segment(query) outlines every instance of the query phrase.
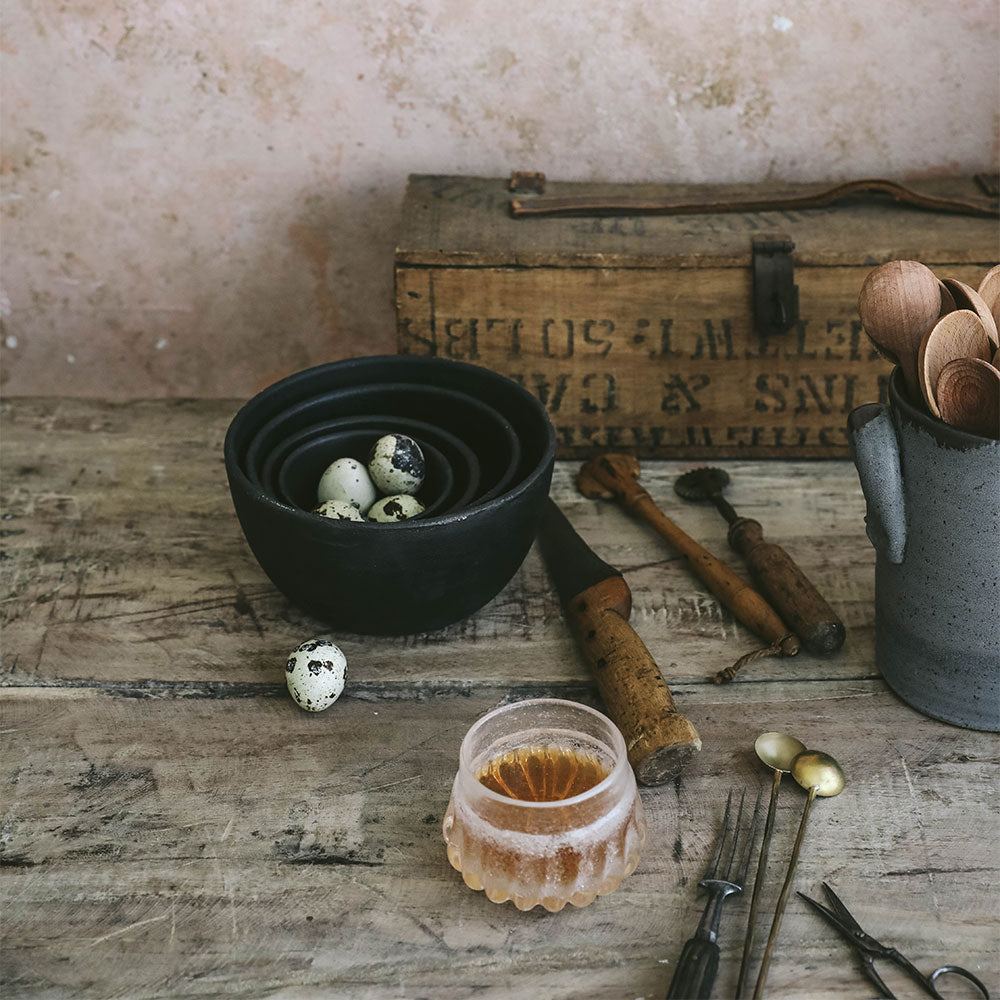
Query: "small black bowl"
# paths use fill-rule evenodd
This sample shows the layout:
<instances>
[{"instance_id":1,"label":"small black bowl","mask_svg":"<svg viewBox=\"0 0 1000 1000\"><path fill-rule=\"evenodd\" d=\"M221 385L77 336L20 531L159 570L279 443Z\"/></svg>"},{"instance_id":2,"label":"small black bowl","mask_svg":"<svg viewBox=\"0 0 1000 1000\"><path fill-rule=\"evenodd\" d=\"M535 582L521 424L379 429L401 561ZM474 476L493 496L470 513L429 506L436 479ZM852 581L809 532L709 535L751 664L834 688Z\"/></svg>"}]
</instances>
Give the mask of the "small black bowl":
<instances>
[{"instance_id":1,"label":"small black bowl","mask_svg":"<svg viewBox=\"0 0 1000 1000\"><path fill-rule=\"evenodd\" d=\"M520 443L511 422L493 407L470 394L456 389L435 386L385 382L339 388L299 399L261 425L248 444L243 469L249 475L259 468L268 453L291 435L318 421L375 413L422 420L457 436L475 453L479 462L481 493L476 501L490 499L511 485L519 464Z\"/></svg>"},{"instance_id":2,"label":"small black bowl","mask_svg":"<svg viewBox=\"0 0 1000 1000\"><path fill-rule=\"evenodd\" d=\"M341 418L312 425L287 437L265 457L259 475L251 466L245 470L249 480L275 495L279 494L277 472L289 453L304 443L332 432L389 427L388 432L406 433L422 443L437 448L452 470L454 481L454 490L439 513L445 513L465 508L479 492L480 473L478 460L469 447L456 436L423 421L382 415Z\"/></svg>"},{"instance_id":3,"label":"small black bowl","mask_svg":"<svg viewBox=\"0 0 1000 1000\"><path fill-rule=\"evenodd\" d=\"M388 356L342 361L299 372L262 391L239 410L226 433L224 456L234 506L247 540L263 570L292 603L332 627L360 634L408 634L434 630L469 616L494 597L519 568L532 543L550 486L556 435L542 404L516 382L482 367L435 358ZM303 401L377 384L391 384L449 390L469 396L496 411L513 427L521 457L511 485L491 500L454 513L389 524L366 524L322 518L287 505L249 477L245 466L249 445L265 425ZM319 420L335 417L326 410L284 428L261 448L258 461L290 434ZM430 420L456 436L462 427L455 420L453 407L442 400L436 411L452 420Z\"/></svg>"},{"instance_id":4,"label":"small black bowl","mask_svg":"<svg viewBox=\"0 0 1000 1000\"><path fill-rule=\"evenodd\" d=\"M324 471L337 458L351 457L364 465L371 448L380 437L393 432L385 427L372 430L340 431L316 437L306 441L290 452L279 467L277 476L279 497L294 506L312 513L317 505L317 487ZM416 495L424 506L424 511L418 517L431 516L443 510L455 489L454 475L451 466L436 448L418 440L424 456L426 469L424 481Z\"/></svg>"}]
</instances>

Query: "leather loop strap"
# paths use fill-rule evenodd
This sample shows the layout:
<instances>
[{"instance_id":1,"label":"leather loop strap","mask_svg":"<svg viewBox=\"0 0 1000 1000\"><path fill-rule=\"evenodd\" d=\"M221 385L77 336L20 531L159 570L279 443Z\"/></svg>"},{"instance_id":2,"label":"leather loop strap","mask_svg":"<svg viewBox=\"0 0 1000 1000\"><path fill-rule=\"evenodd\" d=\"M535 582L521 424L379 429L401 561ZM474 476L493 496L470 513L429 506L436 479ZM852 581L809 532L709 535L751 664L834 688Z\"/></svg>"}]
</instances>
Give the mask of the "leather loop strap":
<instances>
[{"instance_id":1,"label":"leather loop strap","mask_svg":"<svg viewBox=\"0 0 1000 1000\"><path fill-rule=\"evenodd\" d=\"M829 187L818 185L790 186L790 194L756 198L740 198L713 200L682 199L668 200L642 200L625 197L602 197L580 196L570 197L542 196L525 199L515 198L510 201L510 213L517 218L549 216L617 216L709 214L824 208L848 196L864 193L880 193L889 195L894 201L931 211L985 217L1000 216L1000 206L995 202L945 198L925 194L892 180L873 178L852 181Z\"/></svg>"}]
</instances>

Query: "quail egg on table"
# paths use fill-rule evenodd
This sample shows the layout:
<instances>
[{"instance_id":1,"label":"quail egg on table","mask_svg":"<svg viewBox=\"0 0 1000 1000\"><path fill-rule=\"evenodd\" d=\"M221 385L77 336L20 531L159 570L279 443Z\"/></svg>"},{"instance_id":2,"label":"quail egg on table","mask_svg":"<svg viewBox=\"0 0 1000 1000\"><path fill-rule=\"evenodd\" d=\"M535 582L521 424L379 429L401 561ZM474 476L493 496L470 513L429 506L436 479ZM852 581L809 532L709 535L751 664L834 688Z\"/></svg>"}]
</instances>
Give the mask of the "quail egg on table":
<instances>
[{"instance_id":1,"label":"quail egg on table","mask_svg":"<svg viewBox=\"0 0 1000 1000\"><path fill-rule=\"evenodd\" d=\"M317 712L325 710L338 699L344 688L347 664L346 658L338 646L327 638L316 638L300 644L292 653L286 663L286 682L293 700L306 711Z\"/></svg>"},{"instance_id":2,"label":"quail egg on table","mask_svg":"<svg viewBox=\"0 0 1000 1000\"><path fill-rule=\"evenodd\" d=\"M336 459L326 469L321 476L317 490L317 500L319 505L332 500L348 502L359 510L362 515L366 514L376 498L377 493L368 471L362 463L352 458L346 457Z\"/></svg>"},{"instance_id":3,"label":"quail egg on table","mask_svg":"<svg viewBox=\"0 0 1000 1000\"><path fill-rule=\"evenodd\" d=\"M425 508L416 497L406 494L398 494L385 497L375 502L370 509L367 516L367 520L383 523L389 523L409 519L423 512Z\"/></svg>"},{"instance_id":4,"label":"quail egg on table","mask_svg":"<svg viewBox=\"0 0 1000 1000\"><path fill-rule=\"evenodd\" d=\"M419 444L412 438L403 434L389 434L378 439L370 452L368 460L368 470L376 487L384 494L404 494L415 493L423 483L425 471L425 460Z\"/></svg>"},{"instance_id":5,"label":"quail egg on table","mask_svg":"<svg viewBox=\"0 0 1000 1000\"><path fill-rule=\"evenodd\" d=\"M343 500L327 500L317 507L314 512L330 519L363 522L364 518L360 510L352 504Z\"/></svg>"}]
</instances>

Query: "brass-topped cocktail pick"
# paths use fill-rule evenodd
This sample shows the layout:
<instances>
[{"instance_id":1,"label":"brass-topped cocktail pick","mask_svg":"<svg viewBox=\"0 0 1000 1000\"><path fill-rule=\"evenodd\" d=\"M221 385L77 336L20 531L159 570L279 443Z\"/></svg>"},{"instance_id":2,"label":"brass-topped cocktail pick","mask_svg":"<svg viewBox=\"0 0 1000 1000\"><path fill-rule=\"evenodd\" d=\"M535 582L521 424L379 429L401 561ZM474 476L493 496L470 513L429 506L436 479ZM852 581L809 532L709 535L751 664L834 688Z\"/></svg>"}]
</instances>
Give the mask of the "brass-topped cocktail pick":
<instances>
[{"instance_id":1,"label":"brass-topped cocktail pick","mask_svg":"<svg viewBox=\"0 0 1000 1000\"><path fill-rule=\"evenodd\" d=\"M759 897L767 865L770 843L773 832L778 792L783 775L791 772L794 759L807 749L804 744L790 735L774 732L767 732L760 735L755 742L754 749L759 759L773 771L772 787L752 893L742 959L735 996L739 1000L743 993L749 970Z\"/></svg>"},{"instance_id":2,"label":"brass-topped cocktail pick","mask_svg":"<svg viewBox=\"0 0 1000 1000\"><path fill-rule=\"evenodd\" d=\"M770 963L787 900L791 890L808 819L813 802L817 796L830 797L838 795L844 788L845 778L841 767L833 757L820 751L806 750L796 756L792 764L792 776L801 787L808 789L808 798L804 808L785 879L777 904L753 995L754 1000L762 997Z\"/></svg>"}]
</instances>

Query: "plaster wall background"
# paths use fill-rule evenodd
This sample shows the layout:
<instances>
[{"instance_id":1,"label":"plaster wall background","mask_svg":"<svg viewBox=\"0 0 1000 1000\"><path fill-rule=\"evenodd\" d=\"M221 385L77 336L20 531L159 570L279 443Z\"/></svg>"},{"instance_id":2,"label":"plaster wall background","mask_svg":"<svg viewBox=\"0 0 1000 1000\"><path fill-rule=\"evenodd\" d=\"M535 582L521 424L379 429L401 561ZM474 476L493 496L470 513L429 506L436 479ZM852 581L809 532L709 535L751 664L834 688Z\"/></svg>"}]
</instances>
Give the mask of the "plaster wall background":
<instances>
[{"instance_id":1,"label":"plaster wall background","mask_svg":"<svg viewBox=\"0 0 1000 1000\"><path fill-rule=\"evenodd\" d=\"M406 175L412 171L505 176L513 169L539 169L558 179L716 181L831 180L870 175L912 176L985 170L998 161L998 5L995 0L847 0L832 4L809 0L622 0L612 3L455 0L213 0L34 0L7 0L2 23L2 237L0 376L5 394L244 396L290 371L334 358L393 350L392 257Z\"/></svg>"}]
</instances>

